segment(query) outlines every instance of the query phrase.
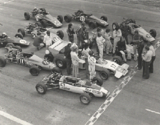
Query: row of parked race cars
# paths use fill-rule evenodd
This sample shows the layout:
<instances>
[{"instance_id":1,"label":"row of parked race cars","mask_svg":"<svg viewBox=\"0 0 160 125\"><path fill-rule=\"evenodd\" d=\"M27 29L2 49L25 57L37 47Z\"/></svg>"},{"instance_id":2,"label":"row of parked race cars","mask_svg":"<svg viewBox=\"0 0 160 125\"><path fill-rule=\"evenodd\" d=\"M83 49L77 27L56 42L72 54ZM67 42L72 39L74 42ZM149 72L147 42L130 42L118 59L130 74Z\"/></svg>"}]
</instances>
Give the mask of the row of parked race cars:
<instances>
[{"instance_id":1,"label":"row of parked race cars","mask_svg":"<svg viewBox=\"0 0 160 125\"><path fill-rule=\"evenodd\" d=\"M62 75L62 73L60 69L64 69L66 66L64 55L64 48L68 45L68 41L64 41L63 38L64 36L63 31L59 30L56 34L51 32L53 43L49 48L50 52L53 54L54 58L55 64L44 59L39 57L33 53L23 53L21 47L27 47L31 43L23 39L27 35L25 34L30 34L35 41L42 42L46 31L49 30L45 27L49 26L56 27L62 27L63 20L63 16L60 15L56 17L52 17L44 8L34 8L31 13L25 12L24 15L25 19L28 20L32 17L37 21L33 24L30 23L26 28L19 28L17 33L13 39L4 34L0 38L0 47L4 47L8 50L4 57L0 57L0 67L5 67L7 63L11 62L12 63L23 65L29 67L29 72L34 76L38 76L41 70L48 70L53 72L36 85L37 92L41 94L45 94L47 90L51 88L53 89L58 88L64 90L69 91L80 94L80 101L84 104L89 104L93 96L98 97L108 97L110 93L105 88L101 87L103 83L103 80L107 80L109 78L110 74L114 74L115 78L120 78L127 75L129 69L129 65L123 62L121 56L114 56L112 61L110 60L105 60L101 61L97 60L96 66L96 70L99 74L101 79L95 77L92 81L83 80L79 78L76 78L69 76ZM64 20L68 23L73 20L81 22L86 22L90 28L95 28L98 26L106 27L110 24L107 23L107 17L103 16L99 18L91 14L85 14L83 11L79 10L72 15L73 16L68 15L64 16ZM121 26L124 26L123 23L128 27L130 33L134 33L137 30L144 40L149 41L155 41L156 32L153 28L149 33L141 27L136 24L134 20L128 19L121 23ZM85 61L82 57L79 63L79 69L85 69Z\"/></svg>"}]
</instances>

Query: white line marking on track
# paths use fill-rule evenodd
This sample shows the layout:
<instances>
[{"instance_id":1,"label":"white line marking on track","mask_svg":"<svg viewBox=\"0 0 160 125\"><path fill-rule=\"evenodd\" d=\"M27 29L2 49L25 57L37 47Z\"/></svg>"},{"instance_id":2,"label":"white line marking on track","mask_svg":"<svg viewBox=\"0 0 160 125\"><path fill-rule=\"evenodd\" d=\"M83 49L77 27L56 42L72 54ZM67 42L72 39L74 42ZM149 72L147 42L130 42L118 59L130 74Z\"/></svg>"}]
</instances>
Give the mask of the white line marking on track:
<instances>
[{"instance_id":1,"label":"white line marking on track","mask_svg":"<svg viewBox=\"0 0 160 125\"><path fill-rule=\"evenodd\" d=\"M1 111L0 110L0 115L13 121L22 125L34 125L32 124L27 122L16 117L5 112Z\"/></svg>"},{"instance_id":2,"label":"white line marking on track","mask_svg":"<svg viewBox=\"0 0 160 125\"><path fill-rule=\"evenodd\" d=\"M160 115L160 112L155 111L148 109L146 109L146 111L154 113Z\"/></svg>"},{"instance_id":3,"label":"white line marking on track","mask_svg":"<svg viewBox=\"0 0 160 125\"><path fill-rule=\"evenodd\" d=\"M9 0L11 1L3 2L3 4L7 4L14 1L15 0Z\"/></svg>"},{"instance_id":4,"label":"white line marking on track","mask_svg":"<svg viewBox=\"0 0 160 125\"><path fill-rule=\"evenodd\" d=\"M99 108L91 117L85 124L86 125L94 125L94 124L103 113L107 108L114 100L123 89L129 82L133 77L136 73L137 69L137 64L129 73L128 75L124 77L124 78L120 84L120 85L116 87L116 88L112 93ZM160 45L160 41L157 41L156 45L155 43L155 50L157 50ZM159 112L155 112L153 113L157 113Z\"/></svg>"}]
</instances>

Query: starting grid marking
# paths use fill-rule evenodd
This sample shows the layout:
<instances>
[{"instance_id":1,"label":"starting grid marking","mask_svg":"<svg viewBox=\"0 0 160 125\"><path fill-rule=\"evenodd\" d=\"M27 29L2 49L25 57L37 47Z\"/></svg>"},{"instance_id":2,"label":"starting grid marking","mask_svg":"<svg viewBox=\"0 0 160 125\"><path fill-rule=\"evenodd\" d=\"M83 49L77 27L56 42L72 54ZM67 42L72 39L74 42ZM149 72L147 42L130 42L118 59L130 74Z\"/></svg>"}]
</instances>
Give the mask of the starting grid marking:
<instances>
[{"instance_id":1,"label":"starting grid marking","mask_svg":"<svg viewBox=\"0 0 160 125\"><path fill-rule=\"evenodd\" d=\"M112 93L99 108L91 117L85 124L86 125L94 125L94 124L103 113L107 108L114 100L123 89L129 82L133 77L136 73L137 71L137 65L132 69L131 70L127 76L125 77L124 78L122 82L120 84ZM155 43L155 50L157 50L160 45L160 41L157 41L156 45Z\"/></svg>"}]
</instances>

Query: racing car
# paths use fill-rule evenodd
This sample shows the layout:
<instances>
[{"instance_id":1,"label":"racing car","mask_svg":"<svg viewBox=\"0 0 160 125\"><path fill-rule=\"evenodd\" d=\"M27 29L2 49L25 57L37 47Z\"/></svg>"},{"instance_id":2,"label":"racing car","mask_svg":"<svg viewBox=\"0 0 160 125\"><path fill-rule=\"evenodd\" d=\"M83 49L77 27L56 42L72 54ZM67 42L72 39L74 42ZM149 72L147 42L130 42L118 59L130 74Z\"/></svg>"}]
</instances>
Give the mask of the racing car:
<instances>
[{"instance_id":1,"label":"racing car","mask_svg":"<svg viewBox=\"0 0 160 125\"><path fill-rule=\"evenodd\" d=\"M96 71L98 71L100 76L103 80L107 80L109 78L110 74L115 74L113 75L117 78L121 78L121 77L126 75L128 72L129 65L124 63L123 65L120 65L113 61L107 60L102 60L102 61L98 59L96 65ZM53 55L55 59L55 64L56 62L57 67L61 68L65 68L66 66L66 59L64 57L64 50L65 48L68 44L68 42L58 41L60 42L57 42L51 46L49 48L50 51ZM86 64L82 56L81 58L80 56L81 60L79 62L79 68L81 69L85 69L85 64Z\"/></svg>"},{"instance_id":2,"label":"racing car","mask_svg":"<svg viewBox=\"0 0 160 125\"><path fill-rule=\"evenodd\" d=\"M5 36L3 33L0 37L0 47L6 47L10 45L14 46L27 47L30 45L30 42L23 39L23 36L20 34L16 34L14 38L12 38L8 37L5 33Z\"/></svg>"},{"instance_id":3,"label":"racing car","mask_svg":"<svg viewBox=\"0 0 160 125\"><path fill-rule=\"evenodd\" d=\"M72 21L73 20L80 22L84 22L88 24L90 28L94 28L93 29L97 27L97 26L106 27L109 25L107 21L107 17L105 16L101 16L101 18L99 18L91 14L87 14L82 11L83 10L79 10L72 15L73 16L69 15L65 15L64 17L64 20L68 23Z\"/></svg>"},{"instance_id":4,"label":"racing car","mask_svg":"<svg viewBox=\"0 0 160 125\"><path fill-rule=\"evenodd\" d=\"M9 50L7 54L6 53L4 57L1 56L0 59L0 67L5 67L7 62L8 62L25 66L30 67L29 71L31 75L36 76L38 76L41 70L45 70L52 71L61 72L57 66L56 68L56 65L52 63L47 61L48 60L43 59L38 56L34 54L20 52L18 49L8 47L8 51Z\"/></svg>"},{"instance_id":5,"label":"racing car","mask_svg":"<svg viewBox=\"0 0 160 125\"><path fill-rule=\"evenodd\" d=\"M110 94L111 93L104 88L97 84L97 78L93 79L90 83L90 81L82 80L82 79L69 76L65 76L60 74L61 73L53 73L43 78L43 80L36 85L36 89L39 94L45 94L48 88L49 89L59 89L71 92L80 94L80 100L83 104L87 105L91 102L91 98L94 97L108 97ZM104 82L101 82L101 86L102 84Z\"/></svg>"},{"instance_id":6,"label":"racing car","mask_svg":"<svg viewBox=\"0 0 160 125\"><path fill-rule=\"evenodd\" d=\"M54 17L47 12L46 13L46 9L44 8L34 8L31 13L27 12L24 13L24 17L26 20L30 20L31 16L32 17L44 27L48 26L52 26L53 27L58 28L62 27L63 17L60 15L59 15L56 17Z\"/></svg>"},{"instance_id":7,"label":"racing car","mask_svg":"<svg viewBox=\"0 0 160 125\"><path fill-rule=\"evenodd\" d=\"M155 29L152 29L148 32L143 28L139 25L137 25L135 21L131 19L127 19L123 21L120 25L120 27L122 31L122 33L125 26L127 28L129 33L132 35L136 32L134 31L138 31L139 34L142 38L144 40L147 42L151 42L155 41L156 34L157 34Z\"/></svg>"}]
</instances>

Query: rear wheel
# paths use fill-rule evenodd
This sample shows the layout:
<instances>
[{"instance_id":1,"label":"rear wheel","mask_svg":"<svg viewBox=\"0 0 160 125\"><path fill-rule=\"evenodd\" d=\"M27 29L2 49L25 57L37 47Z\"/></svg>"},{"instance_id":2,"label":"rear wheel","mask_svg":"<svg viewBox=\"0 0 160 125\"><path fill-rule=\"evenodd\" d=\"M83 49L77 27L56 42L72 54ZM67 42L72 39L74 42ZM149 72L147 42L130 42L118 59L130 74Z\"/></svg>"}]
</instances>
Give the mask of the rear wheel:
<instances>
[{"instance_id":1,"label":"rear wheel","mask_svg":"<svg viewBox=\"0 0 160 125\"><path fill-rule=\"evenodd\" d=\"M17 37L23 39L23 35L19 33L18 33L14 35L16 36L14 37Z\"/></svg>"},{"instance_id":2,"label":"rear wheel","mask_svg":"<svg viewBox=\"0 0 160 125\"><path fill-rule=\"evenodd\" d=\"M64 69L66 66L66 65L65 61L60 59L56 59L56 61L55 61L58 68Z\"/></svg>"},{"instance_id":3,"label":"rear wheel","mask_svg":"<svg viewBox=\"0 0 160 125\"><path fill-rule=\"evenodd\" d=\"M64 38L64 34L62 30L59 30L59 32L58 30L56 34L62 39Z\"/></svg>"},{"instance_id":4,"label":"rear wheel","mask_svg":"<svg viewBox=\"0 0 160 125\"><path fill-rule=\"evenodd\" d=\"M113 61L120 65L124 62L123 61L121 57L119 56L114 56L113 59Z\"/></svg>"},{"instance_id":5,"label":"rear wheel","mask_svg":"<svg viewBox=\"0 0 160 125\"><path fill-rule=\"evenodd\" d=\"M63 22L63 16L62 15L58 15L57 18L62 24Z\"/></svg>"},{"instance_id":6,"label":"rear wheel","mask_svg":"<svg viewBox=\"0 0 160 125\"><path fill-rule=\"evenodd\" d=\"M82 104L87 105L91 102L91 98L89 94L90 93L84 93L80 95L80 100Z\"/></svg>"},{"instance_id":7,"label":"rear wheel","mask_svg":"<svg viewBox=\"0 0 160 125\"><path fill-rule=\"evenodd\" d=\"M24 18L27 20L31 19L30 18L30 14L27 12L24 13Z\"/></svg>"},{"instance_id":8,"label":"rear wheel","mask_svg":"<svg viewBox=\"0 0 160 125\"><path fill-rule=\"evenodd\" d=\"M39 83L36 85L36 89L39 94L45 94L47 90L47 88L45 84Z\"/></svg>"},{"instance_id":9,"label":"rear wheel","mask_svg":"<svg viewBox=\"0 0 160 125\"><path fill-rule=\"evenodd\" d=\"M31 75L36 76L38 76L40 72L40 68L36 67L38 66L35 66L31 67L29 71Z\"/></svg>"},{"instance_id":10,"label":"rear wheel","mask_svg":"<svg viewBox=\"0 0 160 125\"><path fill-rule=\"evenodd\" d=\"M101 16L101 18L99 18L107 22L107 20L108 20L106 16Z\"/></svg>"},{"instance_id":11,"label":"rear wheel","mask_svg":"<svg viewBox=\"0 0 160 125\"><path fill-rule=\"evenodd\" d=\"M92 83L94 83L100 86L104 85L103 84L103 80L101 78L95 77L92 79Z\"/></svg>"},{"instance_id":12,"label":"rear wheel","mask_svg":"<svg viewBox=\"0 0 160 125\"><path fill-rule=\"evenodd\" d=\"M101 79L106 80L108 79L110 75L110 71L108 70L104 70L106 71L100 71L99 74Z\"/></svg>"},{"instance_id":13,"label":"rear wheel","mask_svg":"<svg viewBox=\"0 0 160 125\"><path fill-rule=\"evenodd\" d=\"M68 23L72 21L72 16L68 15L64 16L65 23L66 22Z\"/></svg>"},{"instance_id":14,"label":"rear wheel","mask_svg":"<svg viewBox=\"0 0 160 125\"><path fill-rule=\"evenodd\" d=\"M18 28L18 33L22 34L24 38L25 34L25 30L21 28L19 30Z\"/></svg>"},{"instance_id":15,"label":"rear wheel","mask_svg":"<svg viewBox=\"0 0 160 125\"><path fill-rule=\"evenodd\" d=\"M94 22L89 22L89 26L91 29L95 29L97 26L98 25Z\"/></svg>"},{"instance_id":16,"label":"rear wheel","mask_svg":"<svg viewBox=\"0 0 160 125\"><path fill-rule=\"evenodd\" d=\"M5 67L6 63L6 59L4 57L0 57L0 67Z\"/></svg>"},{"instance_id":17,"label":"rear wheel","mask_svg":"<svg viewBox=\"0 0 160 125\"><path fill-rule=\"evenodd\" d=\"M157 35L157 33L155 29L151 29L150 32L151 36L155 38Z\"/></svg>"}]
</instances>

